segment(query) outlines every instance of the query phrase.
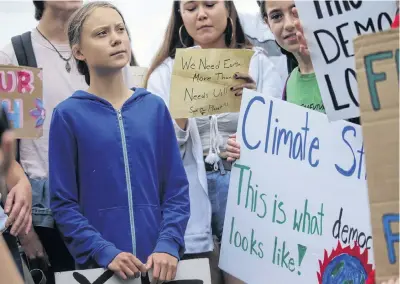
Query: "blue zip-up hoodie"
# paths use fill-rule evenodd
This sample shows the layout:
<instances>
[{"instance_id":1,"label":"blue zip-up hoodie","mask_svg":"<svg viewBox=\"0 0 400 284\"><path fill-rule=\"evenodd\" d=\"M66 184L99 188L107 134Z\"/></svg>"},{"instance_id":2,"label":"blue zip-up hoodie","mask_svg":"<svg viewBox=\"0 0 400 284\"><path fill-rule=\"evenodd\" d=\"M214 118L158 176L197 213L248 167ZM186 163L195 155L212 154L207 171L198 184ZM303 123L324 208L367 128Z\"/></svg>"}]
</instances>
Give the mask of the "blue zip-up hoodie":
<instances>
[{"instance_id":1,"label":"blue zip-up hoodie","mask_svg":"<svg viewBox=\"0 0 400 284\"><path fill-rule=\"evenodd\" d=\"M106 267L120 252L131 252L144 263L152 252L162 252L180 258L184 251L184 236L190 213L189 203L188 182L182 162L170 114L162 99L143 89L136 89L120 110L115 110L108 101L83 91L78 91L55 108L52 117L49 140L49 179L51 195L51 207L56 223L64 238L67 246L77 263L83 266L96 266Z\"/></svg>"}]
</instances>

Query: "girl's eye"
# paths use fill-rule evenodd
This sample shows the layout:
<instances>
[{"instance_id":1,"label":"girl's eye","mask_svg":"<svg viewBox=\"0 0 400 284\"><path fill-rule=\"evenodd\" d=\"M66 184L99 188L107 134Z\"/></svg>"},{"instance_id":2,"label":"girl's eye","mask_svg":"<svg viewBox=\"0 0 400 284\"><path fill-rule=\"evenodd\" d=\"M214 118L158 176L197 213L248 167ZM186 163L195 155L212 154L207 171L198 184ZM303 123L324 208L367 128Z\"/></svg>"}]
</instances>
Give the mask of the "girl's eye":
<instances>
[{"instance_id":1,"label":"girl's eye","mask_svg":"<svg viewBox=\"0 0 400 284\"><path fill-rule=\"evenodd\" d=\"M106 35L106 31L101 31L97 33L97 36L102 36Z\"/></svg>"},{"instance_id":2,"label":"girl's eye","mask_svg":"<svg viewBox=\"0 0 400 284\"><path fill-rule=\"evenodd\" d=\"M125 27L119 27L118 30L121 31L125 31Z\"/></svg>"},{"instance_id":3,"label":"girl's eye","mask_svg":"<svg viewBox=\"0 0 400 284\"><path fill-rule=\"evenodd\" d=\"M279 21L282 17L282 14L280 13L275 13L271 15L270 14L270 18L275 21Z\"/></svg>"},{"instance_id":4,"label":"girl's eye","mask_svg":"<svg viewBox=\"0 0 400 284\"><path fill-rule=\"evenodd\" d=\"M192 6L190 6L186 7L186 10L190 12L193 12L196 8L196 6L194 5Z\"/></svg>"},{"instance_id":5,"label":"girl's eye","mask_svg":"<svg viewBox=\"0 0 400 284\"><path fill-rule=\"evenodd\" d=\"M216 4L214 3L206 3L206 5L205 3L206 7L211 8Z\"/></svg>"}]
</instances>

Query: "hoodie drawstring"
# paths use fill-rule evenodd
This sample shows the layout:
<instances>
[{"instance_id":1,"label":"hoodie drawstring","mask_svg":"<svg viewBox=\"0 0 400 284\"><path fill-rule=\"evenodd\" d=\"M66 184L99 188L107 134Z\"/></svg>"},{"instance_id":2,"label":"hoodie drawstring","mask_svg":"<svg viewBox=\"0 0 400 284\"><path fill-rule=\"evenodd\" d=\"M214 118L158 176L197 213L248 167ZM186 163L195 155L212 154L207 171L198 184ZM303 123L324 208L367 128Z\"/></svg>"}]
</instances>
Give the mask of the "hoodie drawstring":
<instances>
[{"instance_id":1,"label":"hoodie drawstring","mask_svg":"<svg viewBox=\"0 0 400 284\"><path fill-rule=\"evenodd\" d=\"M214 171L218 170L218 163L220 160L220 147L222 146L223 142L222 136L220 134L218 129L218 125L217 116L213 115L211 116L210 117L210 143L209 152L206 158L205 157L205 162L214 166Z\"/></svg>"}]
</instances>

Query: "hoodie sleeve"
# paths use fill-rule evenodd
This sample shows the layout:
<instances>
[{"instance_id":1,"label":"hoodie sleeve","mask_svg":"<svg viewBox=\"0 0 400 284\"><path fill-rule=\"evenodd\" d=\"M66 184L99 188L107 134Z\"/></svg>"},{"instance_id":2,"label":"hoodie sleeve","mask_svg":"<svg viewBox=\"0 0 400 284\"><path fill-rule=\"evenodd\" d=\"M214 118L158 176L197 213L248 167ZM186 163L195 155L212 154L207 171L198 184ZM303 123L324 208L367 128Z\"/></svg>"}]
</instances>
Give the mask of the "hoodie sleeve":
<instances>
[{"instance_id":1,"label":"hoodie sleeve","mask_svg":"<svg viewBox=\"0 0 400 284\"><path fill-rule=\"evenodd\" d=\"M116 248L113 244L103 239L100 233L93 227L89 223L86 217L83 216L78 202L79 198L79 189L77 183L77 159L78 151L75 136L59 111L56 108L53 113L50 127L49 142L49 181L51 200L51 208L53 216L70 252L76 261L80 264L85 264L94 261L100 266L105 268L121 251Z\"/></svg>"},{"instance_id":2,"label":"hoodie sleeve","mask_svg":"<svg viewBox=\"0 0 400 284\"><path fill-rule=\"evenodd\" d=\"M265 95L271 96L275 98L281 98L285 81L280 74L273 63L268 57L265 52L258 48L257 48L255 53L250 63L250 74L257 84L257 91Z\"/></svg>"},{"instance_id":3,"label":"hoodie sleeve","mask_svg":"<svg viewBox=\"0 0 400 284\"><path fill-rule=\"evenodd\" d=\"M163 63L157 68L153 71L148 80L147 86L147 90L152 93L161 97L164 101L167 106L169 105L170 95L170 91L171 77L172 75L169 69L167 64ZM194 120L188 119L187 125L185 130L181 129L173 119L173 125L176 137L177 138L181 157L183 157L186 148L185 145L189 138L189 134L191 126Z\"/></svg>"},{"instance_id":4,"label":"hoodie sleeve","mask_svg":"<svg viewBox=\"0 0 400 284\"><path fill-rule=\"evenodd\" d=\"M175 257L179 260L182 256L184 252L184 236L189 218L190 214L189 186L187 178L179 152L171 117L167 108L163 106L165 109L164 113L163 134L163 141L161 158L162 166L162 188L161 205L163 213L163 219L161 224L159 237L154 252L167 253Z\"/></svg>"}]
</instances>

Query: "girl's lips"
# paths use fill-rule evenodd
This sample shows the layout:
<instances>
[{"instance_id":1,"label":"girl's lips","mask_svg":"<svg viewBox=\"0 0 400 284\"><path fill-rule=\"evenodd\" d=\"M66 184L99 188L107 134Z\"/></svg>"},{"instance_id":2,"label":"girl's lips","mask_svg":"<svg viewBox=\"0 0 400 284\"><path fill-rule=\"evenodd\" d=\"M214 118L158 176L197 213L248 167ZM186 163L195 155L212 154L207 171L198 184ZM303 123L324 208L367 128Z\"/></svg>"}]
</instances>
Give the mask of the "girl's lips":
<instances>
[{"instance_id":1,"label":"girl's lips","mask_svg":"<svg viewBox=\"0 0 400 284\"><path fill-rule=\"evenodd\" d=\"M292 34L285 36L284 39L289 40L293 40L297 39L297 38L296 34Z\"/></svg>"}]
</instances>

